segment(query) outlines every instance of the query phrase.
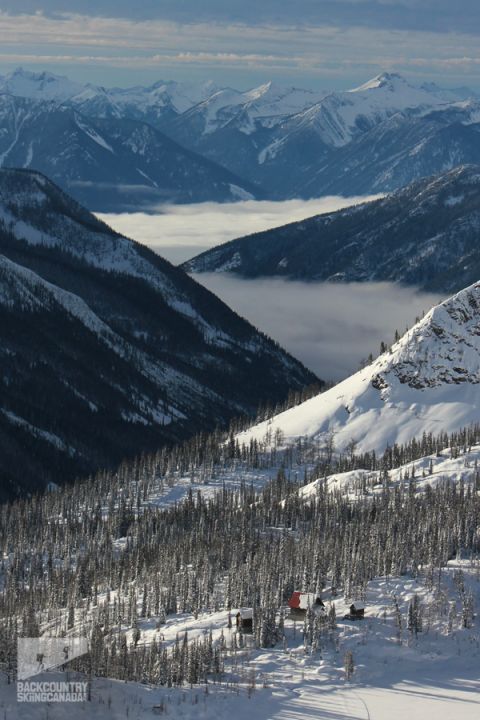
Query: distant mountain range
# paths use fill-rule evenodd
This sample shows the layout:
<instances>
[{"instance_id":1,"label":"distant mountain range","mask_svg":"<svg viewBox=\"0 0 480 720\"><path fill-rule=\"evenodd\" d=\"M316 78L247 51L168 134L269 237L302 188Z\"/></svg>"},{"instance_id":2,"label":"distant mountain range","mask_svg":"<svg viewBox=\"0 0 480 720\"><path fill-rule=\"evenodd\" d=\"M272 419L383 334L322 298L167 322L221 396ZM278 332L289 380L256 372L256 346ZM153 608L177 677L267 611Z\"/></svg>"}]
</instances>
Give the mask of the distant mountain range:
<instances>
[{"instance_id":1,"label":"distant mountain range","mask_svg":"<svg viewBox=\"0 0 480 720\"><path fill-rule=\"evenodd\" d=\"M90 209L108 211L150 208L161 203L173 202L230 201L261 196L261 192L252 184L245 182L227 170L181 146L147 123L129 118L90 118L69 105L59 105L53 101L39 101L7 95L0 95L0 163L5 167L30 168L44 173Z\"/></svg>"},{"instance_id":2,"label":"distant mountain range","mask_svg":"<svg viewBox=\"0 0 480 720\"><path fill-rule=\"evenodd\" d=\"M397 74L387 72L350 91L330 92L281 87L269 82L244 92L207 83L159 82L147 87L105 88L46 73L30 73L20 69L0 79L0 165L26 167L44 172L91 209L110 211L152 208L163 202L228 201L249 198L307 198L330 194L356 195L395 190L416 179L443 172L460 164L480 163L480 98L467 88L444 90L431 83L415 86Z\"/></svg>"},{"instance_id":3,"label":"distant mountain range","mask_svg":"<svg viewBox=\"0 0 480 720\"><path fill-rule=\"evenodd\" d=\"M397 74L386 73L351 91L318 94L318 100L310 104L314 96L292 88L282 97L276 89L267 85L242 96L243 104L238 105L239 96L217 93L164 125L166 132L183 144L265 188L274 197L281 199L292 197L316 197L332 193L348 195L370 194L395 189L417 178L443 171L461 163L479 162L480 103L475 94L464 89L445 91L433 84L416 87ZM281 98L271 103L271 95ZM299 108L292 113L294 103Z\"/></svg>"},{"instance_id":4,"label":"distant mountain range","mask_svg":"<svg viewBox=\"0 0 480 720\"><path fill-rule=\"evenodd\" d=\"M142 246L113 232L38 172L0 169L0 375L2 387L0 406L0 496L46 487L48 482L62 482L117 463L146 449L155 450L163 443L181 440L195 433L224 425L232 417L255 412L260 403L284 400L290 388L298 389L317 381L316 377L274 343L181 271Z\"/></svg>"},{"instance_id":5,"label":"distant mountain range","mask_svg":"<svg viewBox=\"0 0 480 720\"><path fill-rule=\"evenodd\" d=\"M279 178L269 171L269 162L265 163L265 156L284 134L283 126L291 116L296 117L326 96L325 92L316 93L295 88L281 88L269 82L255 89L242 93L229 89L220 91L176 117L171 117L162 126L166 133L183 145L238 173L242 177L255 178L251 181L261 185L272 195L276 194ZM286 154L281 163L292 163L291 170L296 174L294 151L285 148ZM315 154L318 150L316 139L312 138L311 151Z\"/></svg>"},{"instance_id":6,"label":"distant mountain range","mask_svg":"<svg viewBox=\"0 0 480 720\"><path fill-rule=\"evenodd\" d=\"M159 120L162 116L177 115L185 111L222 89L210 81L204 83L167 81L160 81L148 86L138 86L127 88L107 88L89 83L84 84L73 81L66 77L47 72L34 73L18 68L16 70L0 78L0 93L42 101L55 101L59 103L70 103L82 111L88 110L87 114L103 117L115 117L134 116L138 119L147 120Z\"/></svg>"},{"instance_id":7,"label":"distant mountain range","mask_svg":"<svg viewBox=\"0 0 480 720\"><path fill-rule=\"evenodd\" d=\"M247 277L280 276L292 279L342 282L393 281L433 291L453 292L474 282L480 277L480 248L478 242L480 230L480 166L461 166L442 175L417 181L377 201L362 204L333 213L317 216L281 227L235 240L209 250L182 265L188 272L231 272Z\"/></svg>"},{"instance_id":8,"label":"distant mountain range","mask_svg":"<svg viewBox=\"0 0 480 720\"><path fill-rule=\"evenodd\" d=\"M335 451L365 452L373 450L380 453L397 443L405 443L427 432L437 436L442 432L454 432L479 421L480 393L480 283L477 282L435 307L391 348L366 367L331 389L241 433L238 437L240 443L254 440L279 444L293 442L300 437L316 438L320 444L328 438Z\"/></svg>"}]
</instances>

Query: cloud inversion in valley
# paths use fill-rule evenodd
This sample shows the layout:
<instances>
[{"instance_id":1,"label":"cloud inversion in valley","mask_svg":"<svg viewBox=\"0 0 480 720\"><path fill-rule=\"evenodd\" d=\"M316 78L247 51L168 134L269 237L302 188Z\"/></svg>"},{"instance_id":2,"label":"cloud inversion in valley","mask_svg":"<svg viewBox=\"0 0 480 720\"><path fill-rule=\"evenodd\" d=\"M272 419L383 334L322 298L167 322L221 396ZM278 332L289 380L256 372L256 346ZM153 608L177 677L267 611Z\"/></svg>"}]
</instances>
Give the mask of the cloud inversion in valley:
<instances>
[{"instance_id":1,"label":"cloud inversion in valley","mask_svg":"<svg viewBox=\"0 0 480 720\"><path fill-rule=\"evenodd\" d=\"M371 353L377 357L381 341L392 344L396 328L402 334L406 327L411 327L417 318L444 298L442 295L418 292L415 288L406 288L390 283L305 283L277 278L247 280L223 273L195 274L195 279L217 295L241 315L272 337L323 379L338 381L358 370L362 361Z\"/></svg>"},{"instance_id":2,"label":"cloud inversion in valley","mask_svg":"<svg viewBox=\"0 0 480 720\"><path fill-rule=\"evenodd\" d=\"M351 205L371 199L378 196L358 198L343 198L334 196L311 200L291 200L282 202L262 201L248 201L232 203L206 203L187 205L165 206L159 209L159 214L134 213L116 214L99 214L100 218L119 232L148 246L173 263L180 263L209 248L239 237L297 221L316 214L332 212Z\"/></svg>"}]
</instances>

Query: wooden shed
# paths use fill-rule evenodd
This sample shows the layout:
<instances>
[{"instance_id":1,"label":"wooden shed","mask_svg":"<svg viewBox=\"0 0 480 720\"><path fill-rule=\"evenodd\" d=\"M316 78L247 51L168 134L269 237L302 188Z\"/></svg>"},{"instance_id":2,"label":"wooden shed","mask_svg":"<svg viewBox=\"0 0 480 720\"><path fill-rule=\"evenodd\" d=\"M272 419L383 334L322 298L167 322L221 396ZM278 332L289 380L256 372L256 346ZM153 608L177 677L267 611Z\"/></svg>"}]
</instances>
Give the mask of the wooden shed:
<instances>
[{"instance_id":1,"label":"wooden shed","mask_svg":"<svg viewBox=\"0 0 480 720\"><path fill-rule=\"evenodd\" d=\"M253 632L253 608L241 608L236 615L236 624L237 628L242 630L242 632Z\"/></svg>"},{"instance_id":2,"label":"wooden shed","mask_svg":"<svg viewBox=\"0 0 480 720\"><path fill-rule=\"evenodd\" d=\"M363 603L359 602L355 602L350 605L349 610L349 614L344 615L344 619L355 620L360 619L364 619L365 607Z\"/></svg>"}]
</instances>

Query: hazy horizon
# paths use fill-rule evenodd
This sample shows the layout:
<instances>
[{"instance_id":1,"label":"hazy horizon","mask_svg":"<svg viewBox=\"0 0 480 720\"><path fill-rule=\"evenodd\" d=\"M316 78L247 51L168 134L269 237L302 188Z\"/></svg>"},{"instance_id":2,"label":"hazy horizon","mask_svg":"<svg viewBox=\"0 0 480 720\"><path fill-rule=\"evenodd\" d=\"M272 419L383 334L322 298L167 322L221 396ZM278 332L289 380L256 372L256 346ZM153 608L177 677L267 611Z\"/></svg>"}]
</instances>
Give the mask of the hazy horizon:
<instances>
[{"instance_id":1,"label":"hazy horizon","mask_svg":"<svg viewBox=\"0 0 480 720\"><path fill-rule=\"evenodd\" d=\"M72 0L67 6L60 0L4 0L0 14L0 74L21 65L31 70L48 69L84 82L110 86L148 84L160 79L200 80L210 78L223 85L251 87L270 79L321 90L352 88L383 71L397 71L418 82L436 81L446 86L468 85L480 90L478 71L480 59L480 18L475 0L463 0L454 4L447 0L298 0L294 5L276 0L253 1L187 0L147 0L133 4L124 0Z\"/></svg>"}]
</instances>

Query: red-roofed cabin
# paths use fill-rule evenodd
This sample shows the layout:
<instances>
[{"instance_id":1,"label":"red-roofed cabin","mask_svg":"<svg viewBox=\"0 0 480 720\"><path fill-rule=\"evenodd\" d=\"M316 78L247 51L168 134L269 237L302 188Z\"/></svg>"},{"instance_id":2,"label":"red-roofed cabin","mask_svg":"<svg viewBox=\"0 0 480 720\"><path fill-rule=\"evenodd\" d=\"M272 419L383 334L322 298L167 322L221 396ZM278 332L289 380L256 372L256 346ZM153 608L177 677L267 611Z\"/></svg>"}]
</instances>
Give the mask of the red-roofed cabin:
<instances>
[{"instance_id":1,"label":"red-roofed cabin","mask_svg":"<svg viewBox=\"0 0 480 720\"><path fill-rule=\"evenodd\" d=\"M314 593L306 593L298 591L294 591L288 602L291 612L291 617L304 617L309 607L317 614L322 614L325 612L323 600Z\"/></svg>"}]
</instances>

